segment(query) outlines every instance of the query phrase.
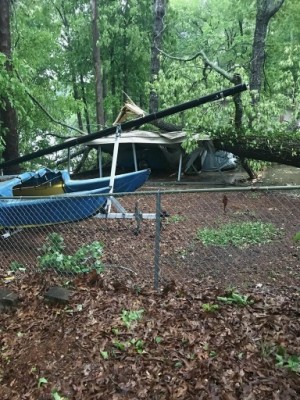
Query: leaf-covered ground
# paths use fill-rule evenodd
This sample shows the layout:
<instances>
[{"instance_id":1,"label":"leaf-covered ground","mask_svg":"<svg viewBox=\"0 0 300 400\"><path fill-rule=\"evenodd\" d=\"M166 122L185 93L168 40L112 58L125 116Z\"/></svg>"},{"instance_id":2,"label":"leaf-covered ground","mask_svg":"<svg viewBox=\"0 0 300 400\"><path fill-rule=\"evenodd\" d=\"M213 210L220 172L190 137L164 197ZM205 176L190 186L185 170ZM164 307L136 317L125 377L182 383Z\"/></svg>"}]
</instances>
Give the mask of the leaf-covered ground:
<instances>
[{"instance_id":1,"label":"leaf-covered ground","mask_svg":"<svg viewBox=\"0 0 300 400\"><path fill-rule=\"evenodd\" d=\"M170 213L170 217L162 221L161 242L161 286L158 292L153 290L153 267L155 223L149 220L144 223L139 235L134 234L134 221L84 221L78 224L56 227L72 251L80 245L97 240L104 242L104 262L114 268L107 268L102 276L93 275L61 277L54 273L40 274L36 272L37 249L43 245L47 230L31 230L20 232L9 240L1 242L0 284L20 295L21 301L15 309L1 309L0 314L0 400L95 399L134 399L285 400L300 398L300 276L299 247L292 240L293 234L299 230L299 197L282 194L230 194L226 214L223 209L222 194L205 193L200 195L190 194L162 197L162 207ZM197 230L203 226L213 228L237 221L262 221L273 224L282 233L270 243L245 247L207 247L195 239ZM68 305L55 305L44 300L44 295L48 288L56 284L63 285L73 292ZM17 272L14 280L5 280L10 263L15 260L26 265L26 272ZM243 297L245 305L219 299L230 295L229 285L234 285ZM141 197L140 203L144 211L153 212L155 206L154 197L149 200Z\"/></svg>"},{"instance_id":2,"label":"leaf-covered ground","mask_svg":"<svg viewBox=\"0 0 300 400\"><path fill-rule=\"evenodd\" d=\"M300 354L299 290L273 290L266 287L255 287L248 291L245 305L221 301L218 297L230 296L223 288L219 288L211 281L194 281L184 286L177 286L171 282L158 293L145 285L136 286L130 278L121 281L109 272L102 277L91 274L68 283L68 287L73 290L70 303L66 305L57 305L45 302L43 295L48 284L63 283L55 276L28 275L9 286L21 294L21 303L15 310L1 311L1 341L0 396L1 400L28 399L51 399L59 395L69 399L278 399L286 400L300 398L300 371L296 356ZM124 319L124 310L140 312L141 318Z\"/></svg>"}]
</instances>

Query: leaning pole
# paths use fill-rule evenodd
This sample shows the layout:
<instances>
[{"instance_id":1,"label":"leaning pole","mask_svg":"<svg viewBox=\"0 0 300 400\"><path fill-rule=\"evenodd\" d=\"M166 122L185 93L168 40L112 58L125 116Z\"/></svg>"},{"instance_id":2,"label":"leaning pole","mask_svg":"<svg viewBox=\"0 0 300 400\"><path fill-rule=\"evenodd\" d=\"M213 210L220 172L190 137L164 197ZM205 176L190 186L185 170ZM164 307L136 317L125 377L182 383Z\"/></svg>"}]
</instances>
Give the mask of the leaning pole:
<instances>
[{"instance_id":1,"label":"leaning pole","mask_svg":"<svg viewBox=\"0 0 300 400\"><path fill-rule=\"evenodd\" d=\"M248 90L247 84L240 84L230 88L226 89L177 105L130 121L120 124L119 128L123 131L139 127L145 124L198 106L207 103L216 101L221 99ZM68 148L70 148L80 144L110 135L116 131L116 125L96 132L69 140L63 143L52 146L8 161L0 163L0 169L32 160L39 157Z\"/></svg>"}]
</instances>

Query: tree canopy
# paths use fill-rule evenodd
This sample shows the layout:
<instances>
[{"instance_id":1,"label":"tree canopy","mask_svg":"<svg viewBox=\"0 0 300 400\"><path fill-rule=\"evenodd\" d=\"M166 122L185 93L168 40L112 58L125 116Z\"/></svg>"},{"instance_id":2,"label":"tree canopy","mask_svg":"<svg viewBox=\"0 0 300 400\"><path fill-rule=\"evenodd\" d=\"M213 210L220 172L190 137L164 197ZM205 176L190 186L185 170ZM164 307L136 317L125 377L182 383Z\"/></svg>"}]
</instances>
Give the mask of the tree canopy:
<instances>
[{"instance_id":1,"label":"tree canopy","mask_svg":"<svg viewBox=\"0 0 300 400\"><path fill-rule=\"evenodd\" d=\"M297 166L299 153L299 111L300 89L299 70L300 8L298 0L258 0L249 2L245 0L159 0L90 0L17 0L0 0L0 6L10 5L10 27L4 17L0 21L0 62L2 66L0 74L0 131L2 155L6 161L16 155L7 153L7 139L12 134L11 127L6 125L5 113L11 108L16 112L16 126L20 153L25 154L75 136L99 130L97 111L100 101L103 112L101 125L110 127L127 95L142 108L148 110L151 99L155 98L155 107L161 109L214 92L240 81L250 82L250 92L236 98L202 106L172 117L169 121L192 133L196 131L211 135L222 146L229 147L241 142L253 150L252 158L266 157L262 154L256 157L255 150L258 146L268 151L273 149L284 161L288 158ZM3 45L3 31L5 27L11 32L11 50L5 53ZM97 51L101 54L101 76L97 76L95 66ZM95 81L101 78L102 92L100 100L96 98ZM98 36L94 36L93 21L97 17ZM188 139L185 147L190 150L194 144ZM54 156L46 161L53 162Z\"/></svg>"}]
</instances>

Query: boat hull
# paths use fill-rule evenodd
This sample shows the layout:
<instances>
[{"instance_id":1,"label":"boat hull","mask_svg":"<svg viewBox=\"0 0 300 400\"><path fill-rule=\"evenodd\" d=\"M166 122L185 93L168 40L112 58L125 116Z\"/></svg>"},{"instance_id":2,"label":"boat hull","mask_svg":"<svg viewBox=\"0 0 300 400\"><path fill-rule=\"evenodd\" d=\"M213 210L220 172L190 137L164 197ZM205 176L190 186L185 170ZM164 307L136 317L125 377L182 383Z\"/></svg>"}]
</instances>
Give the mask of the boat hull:
<instances>
[{"instance_id":1,"label":"boat hull","mask_svg":"<svg viewBox=\"0 0 300 400\"><path fill-rule=\"evenodd\" d=\"M145 183L148 178L150 174L150 169L146 169L138 171L124 174L116 175L114 179L113 193L132 192L136 190ZM95 190L93 189L109 186L110 182L110 177L80 180L75 180L68 178L68 175L63 176L64 184L64 189L66 193L76 192L79 190Z\"/></svg>"},{"instance_id":2,"label":"boat hull","mask_svg":"<svg viewBox=\"0 0 300 400\"><path fill-rule=\"evenodd\" d=\"M67 171L60 171L57 173L50 172L40 177L38 176L18 185L13 188L13 196L44 196L59 195L65 193L72 193L99 189L110 186L110 177L107 177L91 179L77 180L71 179ZM143 185L150 175L150 170L148 169L139 171L117 175L114 177L113 193L129 192L133 192Z\"/></svg>"},{"instance_id":3,"label":"boat hull","mask_svg":"<svg viewBox=\"0 0 300 400\"><path fill-rule=\"evenodd\" d=\"M100 195L109 192L109 187L87 192L80 192L73 194L67 194L54 197L31 199L6 199L0 200L0 228L5 229L41 226L74 222L89 218L101 211L107 202L107 197Z\"/></svg>"}]
</instances>

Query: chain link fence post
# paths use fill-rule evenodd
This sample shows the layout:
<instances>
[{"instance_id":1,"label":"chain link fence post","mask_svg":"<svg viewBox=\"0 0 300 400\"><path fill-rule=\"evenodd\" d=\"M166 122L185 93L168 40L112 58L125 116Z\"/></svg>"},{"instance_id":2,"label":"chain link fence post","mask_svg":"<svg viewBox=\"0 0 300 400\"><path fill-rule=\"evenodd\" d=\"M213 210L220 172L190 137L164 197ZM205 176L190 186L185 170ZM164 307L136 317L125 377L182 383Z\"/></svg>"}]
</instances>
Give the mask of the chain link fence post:
<instances>
[{"instance_id":1,"label":"chain link fence post","mask_svg":"<svg viewBox=\"0 0 300 400\"><path fill-rule=\"evenodd\" d=\"M160 217L161 213L161 194L159 190L156 195L156 226L155 241L155 245L154 266L154 290L158 290L159 286L160 264L160 255L161 225Z\"/></svg>"}]
</instances>

